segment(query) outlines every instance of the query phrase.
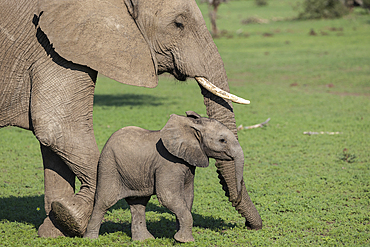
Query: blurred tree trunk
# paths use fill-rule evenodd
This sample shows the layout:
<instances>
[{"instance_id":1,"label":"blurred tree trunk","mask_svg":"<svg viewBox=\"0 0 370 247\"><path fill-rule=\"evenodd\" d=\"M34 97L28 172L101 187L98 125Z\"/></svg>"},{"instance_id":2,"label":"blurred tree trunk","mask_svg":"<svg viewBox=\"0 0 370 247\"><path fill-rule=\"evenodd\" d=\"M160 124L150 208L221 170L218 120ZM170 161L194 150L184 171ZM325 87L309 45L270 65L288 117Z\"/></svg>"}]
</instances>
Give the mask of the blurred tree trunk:
<instances>
[{"instance_id":1,"label":"blurred tree trunk","mask_svg":"<svg viewBox=\"0 0 370 247\"><path fill-rule=\"evenodd\" d=\"M217 27L216 21L217 17L218 6L220 5L220 1L215 0L211 2L213 3L211 4L209 4L209 15L211 23L212 29L212 35L216 37L217 37L219 33Z\"/></svg>"},{"instance_id":2,"label":"blurred tree trunk","mask_svg":"<svg viewBox=\"0 0 370 247\"><path fill-rule=\"evenodd\" d=\"M209 8L209 16L211 23L211 32L214 37L216 37L220 34L219 33L216 22L217 17L217 13L219 5L224 2L226 2L229 0L204 0L200 2L205 2L207 1Z\"/></svg>"}]
</instances>

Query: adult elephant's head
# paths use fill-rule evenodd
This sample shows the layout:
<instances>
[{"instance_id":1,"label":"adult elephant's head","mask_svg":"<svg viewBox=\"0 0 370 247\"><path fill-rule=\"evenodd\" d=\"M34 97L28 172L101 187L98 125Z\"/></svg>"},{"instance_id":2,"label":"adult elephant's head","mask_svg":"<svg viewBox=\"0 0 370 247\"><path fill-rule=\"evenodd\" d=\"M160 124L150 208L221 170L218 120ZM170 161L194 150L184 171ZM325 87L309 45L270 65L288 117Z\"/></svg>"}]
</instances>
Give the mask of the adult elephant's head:
<instances>
[{"instance_id":1,"label":"adult elephant's head","mask_svg":"<svg viewBox=\"0 0 370 247\"><path fill-rule=\"evenodd\" d=\"M207 28L201 13L194 0L39 0L39 24L41 29L46 35L58 54L62 57L75 63L85 65L113 79L126 84L149 87L155 87L158 82L158 75L165 72L169 72L181 81L189 77L197 79L203 94L208 116L221 122L237 135L233 109L229 99L249 103L226 94L229 91L226 74L222 60ZM235 183L235 173L234 164L220 160L217 164L221 184L235 207L246 219L246 226L256 229L261 228L262 222L244 187L238 192ZM212 85L202 84L210 80L217 88Z\"/></svg>"}]
</instances>

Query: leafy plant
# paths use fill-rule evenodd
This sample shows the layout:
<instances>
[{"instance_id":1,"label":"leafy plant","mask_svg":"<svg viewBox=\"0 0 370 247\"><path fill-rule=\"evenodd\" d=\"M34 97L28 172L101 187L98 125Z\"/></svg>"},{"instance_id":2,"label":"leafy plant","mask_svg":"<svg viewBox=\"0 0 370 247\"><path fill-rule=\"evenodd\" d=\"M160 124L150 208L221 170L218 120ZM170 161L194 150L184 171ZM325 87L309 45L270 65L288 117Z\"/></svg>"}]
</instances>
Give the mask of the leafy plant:
<instances>
[{"instance_id":1,"label":"leafy plant","mask_svg":"<svg viewBox=\"0 0 370 247\"><path fill-rule=\"evenodd\" d=\"M341 1L337 0L304 0L303 3L298 4L295 8L299 10L298 19L311 19L332 18L339 18L349 13L348 9Z\"/></svg>"},{"instance_id":2,"label":"leafy plant","mask_svg":"<svg viewBox=\"0 0 370 247\"><path fill-rule=\"evenodd\" d=\"M340 156L339 154L339 160L349 163L354 163L356 158L356 155L354 154L349 153L348 149L346 147L344 150L343 148L343 152Z\"/></svg>"},{"instance_id":3,"label":"leafy plant","mask_svg":"<svg viewBox=\"0 0 370 247\"><path fill-rule=\"evenodd\" d=\"M363 7L368 9L369 11L370 9L370 0L363 0Z\"/></svg>"},{"instance_id":4,"label":"leafy plant","mask_svg":"<svg viewBox=\"0 0 370 247\"><path fill-rule=\"evenodd\" d=\"M255 0L255 4L258 6L266 6L268 3L268 1L266 0Z\"/></svg>"}]
</instances>

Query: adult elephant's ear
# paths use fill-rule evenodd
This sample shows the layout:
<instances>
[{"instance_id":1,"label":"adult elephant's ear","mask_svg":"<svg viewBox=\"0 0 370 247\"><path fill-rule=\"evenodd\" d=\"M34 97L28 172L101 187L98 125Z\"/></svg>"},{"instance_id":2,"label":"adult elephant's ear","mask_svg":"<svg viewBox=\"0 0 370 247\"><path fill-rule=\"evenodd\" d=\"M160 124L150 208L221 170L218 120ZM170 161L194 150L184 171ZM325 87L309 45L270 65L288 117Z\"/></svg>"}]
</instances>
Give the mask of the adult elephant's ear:
<instances>
[{"instance_id":1,"label":"adult elephant's ear","mask_svg":"<svg viewBox=\"0 0 370 247\"><path fill-rule=\"evenodd\" d=\"M111 78L120 82L132 85L150 87L155 87L158 83L155 58L152 55L151 49L137 26L124 1L122 0L106 0L102 1L90 0L39 0L39 28L44 32L57 53L62 57L75 63L85 65Z\"/></svg>"},{"instance_id":2,"label":"adult elephant's ear","mask_svg":"<svg viewBox=\"0 0 370 247\"><path fill-rule=\"evenodd\" d=\"M196 125L193 119L173 114L162 130L160 131L161 135L161 139L164 145L168 152L177 157L182 159L187 162L191 165L198 167L207 167L209 164L209 160L201 146L201 135L200 130Z\"/></svg>"}]
</instances>

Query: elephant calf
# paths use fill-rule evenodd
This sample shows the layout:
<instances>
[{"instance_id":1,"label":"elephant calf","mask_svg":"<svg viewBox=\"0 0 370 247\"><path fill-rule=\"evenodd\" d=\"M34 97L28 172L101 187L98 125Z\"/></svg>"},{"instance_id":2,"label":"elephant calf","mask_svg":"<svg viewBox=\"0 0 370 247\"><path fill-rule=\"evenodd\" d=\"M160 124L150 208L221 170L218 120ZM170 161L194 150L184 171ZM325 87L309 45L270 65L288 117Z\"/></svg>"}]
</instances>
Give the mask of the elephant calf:
<instances>
[{"instance_id":1,"label":"elephant calf","mask_svg":"<svg viewBox=\"0 0 370 247\"><path fill-rule=\"evenodd\" d=\"M135 127L127 127L119 130L110 137L102 151L99 162L97 187L93 212L84 237L97 238L102 220L106 211L120 199L125 198L130 206L132 218L131 231L133 240L142 240L150 238L154 238L146 228L145 215L145 207L151 196L156 194L160 203L176 215L178 232L173 236L177 241L182 242L194 241L192 234L192 228L193 222L191 212L194 194L194 183L195 167L208 167L210 157L221 160L233 160L235 164L235 181L237 189L241 191L244 161L243 151L233 133L225 126L216 120L201 117L196 112L187 112L187 117L176 115L172 115L163 129L159 131L151 131Z\"/></svg>"}]
</instances>

